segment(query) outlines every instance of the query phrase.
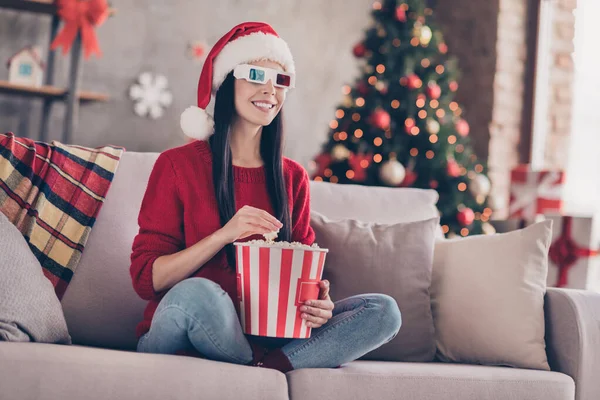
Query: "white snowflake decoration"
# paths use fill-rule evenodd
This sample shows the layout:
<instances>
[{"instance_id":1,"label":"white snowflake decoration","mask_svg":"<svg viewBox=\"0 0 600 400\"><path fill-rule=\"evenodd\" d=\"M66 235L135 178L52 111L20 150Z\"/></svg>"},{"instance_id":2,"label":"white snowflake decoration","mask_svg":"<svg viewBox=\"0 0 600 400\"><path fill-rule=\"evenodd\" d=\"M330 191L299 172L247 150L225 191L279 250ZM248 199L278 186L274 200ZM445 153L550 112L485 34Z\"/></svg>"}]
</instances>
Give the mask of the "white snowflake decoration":
<instances>
[{"instance_id":1,"label":"white snowflake decoration","mask_svg":"<svg viewBox=\"0 0 600 400\"><path fill-rule=\"evenodd\" d=\"M154 119L158 119L164 115L164 109L172 105L173 96L167 88L168 84L167 78L163 75L152 76L150 72L143 72L138 78L138 82L132 85L129 92L130 98L135 102L134 109L135 113L141 117L148 116Z\"/></svg>"}]
</instances>

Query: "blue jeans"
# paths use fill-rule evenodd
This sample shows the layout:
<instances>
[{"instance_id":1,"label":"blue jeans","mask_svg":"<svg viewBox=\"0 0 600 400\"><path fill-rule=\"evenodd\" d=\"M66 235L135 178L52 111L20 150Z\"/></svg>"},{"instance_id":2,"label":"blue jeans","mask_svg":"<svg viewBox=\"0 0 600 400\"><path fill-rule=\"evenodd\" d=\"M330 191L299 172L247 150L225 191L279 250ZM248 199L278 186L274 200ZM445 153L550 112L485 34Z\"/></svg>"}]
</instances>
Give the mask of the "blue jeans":
<instances>
[{"instance_id":1,"label":"blue jeans","mask_svg":"<svg viewBox=\"0 0 600 400\"><path fill-rule=\"evenodd\" d=\"M239 364L250 364L253 359L253 351L243 331L231 297L216 283L204 278L189 278L174 286L162 299L153 317L150 330L139 339L137 350L141 352L168 354L174 354L178 351L196 350L208 359ZM332 368L357 359L393 339L397 334L401 325L401 315L395 300L389 296L381 294L364 294L350 297L336 302L332 318L323 326L313 330L310 339L283 339L281 349L294 369L307 368Z\"/></svg>"}]
</instances>

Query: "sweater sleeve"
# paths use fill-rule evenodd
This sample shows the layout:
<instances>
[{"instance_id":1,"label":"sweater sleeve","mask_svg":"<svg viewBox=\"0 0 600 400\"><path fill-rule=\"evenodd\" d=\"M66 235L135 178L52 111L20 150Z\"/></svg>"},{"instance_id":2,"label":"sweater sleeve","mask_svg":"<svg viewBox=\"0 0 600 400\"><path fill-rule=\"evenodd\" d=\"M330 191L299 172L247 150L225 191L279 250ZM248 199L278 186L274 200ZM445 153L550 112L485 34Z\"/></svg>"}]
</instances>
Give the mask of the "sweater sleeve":
<instances>
[{"instance_id":1,"label":"sweater sleeve","mask_svg":"<svg viewBox=\"0 0 600 400\"><path fill-rule=\"evenodd\" d=\"M310 224L310 184L308 174L304 168L300 167L302 170L302 177L294 188L294 197L292 215L292 241L296 241L308 245L313 244L315 240L315 234Z\"/></svg>"},{"instance_id":2,"label":"sweater sleeve","mask_svg":"<svg viewBox=\"0 0 600 400\"><path fill-rule=\"evenodd\" d=\"M183 207L177 189L175 172L171 161L167 155L163 153L159 156L152 170L141 206L138 219L139 231L134 240L132 248L130 272L134 289L143 300L152 300L160 298L161 293L154 291L152 272L153 265L156 259L162 256L172 254L182 250L185 246L183 227Z\"/></svg>"}]
</instances>

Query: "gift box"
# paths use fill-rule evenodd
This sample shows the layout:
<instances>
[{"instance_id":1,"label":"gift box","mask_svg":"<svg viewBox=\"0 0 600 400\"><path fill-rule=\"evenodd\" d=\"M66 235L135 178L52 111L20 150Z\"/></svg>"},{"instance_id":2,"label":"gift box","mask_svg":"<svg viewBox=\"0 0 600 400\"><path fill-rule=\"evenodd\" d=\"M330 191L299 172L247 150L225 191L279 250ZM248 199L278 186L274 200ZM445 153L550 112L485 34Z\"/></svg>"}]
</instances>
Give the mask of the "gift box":
<instances>
[{"instance_id":1,"label":"gift box","mask_svg":"<svg viewBox=\"0 0 600 400\"><path fill-rule=\"evenodd\" d=\"M518 166L511 171L511 180L509 210L509 219L524 219L528 221L533 221L537 215L547 213L560 212L562 208L562 192L564 184L565 175L563 171L551 171L545 170L535 171L528 165L524 164Z\"/></svg>"},{"instance_id":2,"label":"gift box","mask_svg":"<svg viewBox=\"0 0 600 400\"><path fill-rule=\"evenodd\" d=\"M552 242L549 253L549 268L547 280L547 286L592 290L600 292L600 259L598 250L600 242L600 231L597 226L598 220L591 215L566 215L548 214L544 217L553 221L553 233Z\"/></svg>"},{"instance_id":3,"label":"gift box","mask_svg":"<svg viewBox=\"0 0 600 400\"><path fill-rule=\"evenodd\" d=\"M305 301L318 299L320 290L319 285L322 276L327 249L302 247L287 247L274 245L266 245L236 242L236 265L240 319L244 333L252 335L285 338L310 338L311 330L300 316L299 308Z\"/></svg>"}]
</instances>

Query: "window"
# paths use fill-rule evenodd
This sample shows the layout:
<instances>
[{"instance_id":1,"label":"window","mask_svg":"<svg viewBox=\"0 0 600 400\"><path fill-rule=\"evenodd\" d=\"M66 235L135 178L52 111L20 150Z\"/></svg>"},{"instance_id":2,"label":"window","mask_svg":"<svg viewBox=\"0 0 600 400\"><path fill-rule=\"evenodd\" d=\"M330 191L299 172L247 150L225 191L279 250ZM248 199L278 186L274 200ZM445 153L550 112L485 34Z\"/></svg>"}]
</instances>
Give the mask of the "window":
<instances>
[{"instance_id":1,"label":"window","mask_svg":"<svg viewBox=\"0 0 600 400\"><path fill-rule=\"evenodd\" d=\"M19 75L28 77L32 75L33 71L31 63L24 63L26 62L19 64Z\"/></svg>"},{"instance_id":2,"label":"window","mask_svg":"<svg viewBox=\"0 0 600 400\"><path fill-rule=\"evenodd\" d=\"M598 50L598 39L600 35L600 2L596 0L579 0L576 12L574 66L575 74L573 95L572 126L570 138L570 148L567 172L567 185L565 192L565 198L566 206L570 208L595 210L600 209L600 110L600 82L597 76L600 63L600 54Z\"/></svg>"}]
</instances>

